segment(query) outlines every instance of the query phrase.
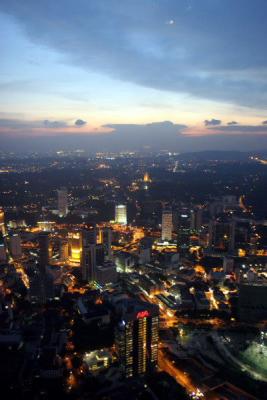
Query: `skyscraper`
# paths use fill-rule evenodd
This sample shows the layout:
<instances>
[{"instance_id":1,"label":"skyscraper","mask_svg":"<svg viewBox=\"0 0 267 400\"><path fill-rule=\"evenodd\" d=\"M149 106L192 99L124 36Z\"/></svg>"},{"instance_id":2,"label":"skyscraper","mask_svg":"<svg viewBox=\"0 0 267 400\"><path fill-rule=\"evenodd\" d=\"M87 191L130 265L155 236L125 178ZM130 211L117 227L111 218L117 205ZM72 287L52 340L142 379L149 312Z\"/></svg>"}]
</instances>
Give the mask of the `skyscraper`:
<instances>
[{"instance_id":1,"label":"skyscraper","mask_svg":"<svg viewBox=\"0 0 267 400\"><path fill-rule=\"evenodd\" d=\"M92 228L90 229L84 229L82 232L82 245L81 260L82 278L84 281L89 282L95 280L96 276L97 254L96 255L97 237L96 228Z\"/></svg>"},{"instance_id":2,"label":"skyscraper","mask_svg":"<svg viewBox=\"0 0 267 400\"><path fill-rule=\"evenodd\" d=\"M4 237L7 234L5 224L4 210L1 207L0 210L0 231Z\"/></svg>"},{"instance_id":3,"label":"skyscraper","mask_svg":"<svg viewBox=\"0 0 267 400\"><path fill-rule=\"evenodd\" d=\"M45 273L46 269L46 267L49 263L49 234L45 232L43 232L38 235L39 249L39 261L40 271L43 273Z\"/></svg>"},{"instance_id":4,"label":"skyscraper","mask_svg":"<svg viewBox=\"0 0 267 400\"><path fill-rule=\"evenodd\" d=\"M68 193L66 188L61 188L61 189L57 191L58 199L58 213L60 217L65 217L68 213Z\"/></svg>"},{"instance_id":5,"label":"skyscraper","mask_svg":"<svg viewBox=\"0 0 267 400\"><path fill-rule=\"evenodd\" d=\"M78 231L69 232L68 234L69 252L69 261L79 266L81 261L82 247L82 235L81 231L76 230Z\"/></svg>"},{"instance_id":6,"label":"skyscraper","mask_svg":"<svg viewBox=\"0 0 267 400\"><path fill-rule=\"evenodd\" d=\"M82 277L83 281L89 282L95 280L96 276L96 246L97 245L88 243L83 245L82 252L81 269L82 267Z\"/></svg>"},{"instance_id":7,"label":"skyscraper","mask_svg":"<svg viewBox=\"0 0 267 400\"><path fill-rule=\"evenodd\" d=\"M126 225L127 225L127 209L126 205L125 205L120 204L115 206L115 222L119 224Z\"/></svg>"},{"instance_id":8,"label":"skyscraper","mask_svg":"<svg viewBox=\"0 0 267 400\"><path fill-rule=\"evenodd\" d=\"M161 237L162 241L171 241L172 239L173 222L172 219L172 210L170 209L164 209L162 212L162 232Z\"/></svg>"},{"instance_id":9,"label":"skyscraper","mask_svg":"<svg viewBox=\"0 0 267 400\"><path fill-rule=\"evenodd\" d=\"M0 231L0 264L2 263L6 263L7 261L7 250L5 244L5 242L2 234Z\"/></svg>"},{"instance_id":10,"label":"skyscraper","mask_svg":"<svg viewBox=\"0 0 267 400\"><path fill-rule=\"evenodd\" d=\"M112 260L112 232L111 228L107 227L104 228L99 231L100 235L100 243L103 244L105 252L105 256L106 260Z\"/></svg>"},{"instance_id":11,"label":"skyscraper","mask_svg":"<svg viewBox=\"0 0 267 400\"><path fill-rule=\"evenodd\" d=\"M222 252L233 252L235 245L235 225L234 221L229 220L222 218L218 218L215 220L211 220L209 224L209 246L211 250Z\"/></svg>"},{"instance_id":12,"label":"skyscraper","mask_svg":"<svg viewBox=\"0 0 267 400\"><path fill-rule=\"evenodd\" d=\"M115 342L116 348L124 375L128 378L137 375L142 375L152 370L157 366L158 354L158 338L159 316L159 310L157 306L153 304L131 300L126 300L119 305L117 311L120 316L120 321L116 327L115 336Z\"/></svg>"},{"instance_id":13,"label":"skyscraper","mask_svg":"<svg viewBox=\"0 0 267 400\"><path fill-rule=\"evenodd\" d=\"M183 209L180 209L177 215L177 247L180 254L186 253L190 245L191 228L192 218L192 214L189 209L185 208L181 208Z\"/></svg>"}]
</instances>

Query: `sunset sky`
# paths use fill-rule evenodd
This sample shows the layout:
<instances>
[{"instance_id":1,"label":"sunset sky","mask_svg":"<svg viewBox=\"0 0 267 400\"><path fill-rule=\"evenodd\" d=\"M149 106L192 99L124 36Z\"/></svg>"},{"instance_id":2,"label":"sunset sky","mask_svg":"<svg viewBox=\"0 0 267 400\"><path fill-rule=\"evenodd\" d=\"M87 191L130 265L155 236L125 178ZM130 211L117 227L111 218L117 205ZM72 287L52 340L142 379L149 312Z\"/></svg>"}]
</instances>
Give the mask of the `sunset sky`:
<instances>
[{"instance_id":1,"label":"sunset sky","mask_svg":"<svg viewBox=\"0 0 267 400\"><path fill-rule=\"evenodd\" d=\"M212 136L210 143L205 137L199 149L207 147L238 149L261 148L259 140L267 144L267 54L266 49L267 27L267 0L55 0L0 0L0 48L1 52L0 73L0 139L5 147L15 136L19 140L26 137L40 138L40 143L49 138L58 138L57 147L62 137L103 136L107 142L114 135L123 139L125 148L143 145L155 140L159 147L175 145L185 135L190 135L183 150L192 145L198 150L199 137Z\"/></svg>"}]
</instances>

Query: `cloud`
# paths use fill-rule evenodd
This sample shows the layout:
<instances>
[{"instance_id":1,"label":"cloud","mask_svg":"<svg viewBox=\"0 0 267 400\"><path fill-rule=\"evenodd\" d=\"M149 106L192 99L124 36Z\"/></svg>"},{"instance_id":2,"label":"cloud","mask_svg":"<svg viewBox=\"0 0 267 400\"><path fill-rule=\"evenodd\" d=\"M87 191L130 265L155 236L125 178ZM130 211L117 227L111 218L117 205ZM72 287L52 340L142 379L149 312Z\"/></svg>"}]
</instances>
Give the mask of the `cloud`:
<instances>
[{"instance_id":1,"label":"cloud","mask_svg":"<svg viewBox=\"0 0 267 400\"><path fill-rule=\"evenodd\" d=\"M86 125L87 122L81 119L77 119L75 122L75 125L79 127Z\"/></svg>"},{"instance_id":2,"label":"cloud","mask_svg":"<svg viewBox=\"0 0 267 400\"><path fill-rule=\"evenodd\" d=\"M234 121L230 121L232 122L228 122L227 125L229 126L238 125L238 122Z\"/></svg>"},{"instance_id":3,"label":"cloud","mask_svg":"<svg viewBox=\"0 0 267 400\"><path fill-rule=\"evenodd\" d=\"M217 132L223 132L229 134L235 135L242 134L248 134L252 135L263 134L267 134L267 126L263 125L240 125L236 124L234 125L218 126L214 128L209 127L208 129L213 129Z\"/></svg>"},{"instance_id":4,"label":"cloud","mask_svg":"<svg viewBox=\"0 0 267 400\"><path fill-rule=\"evenodd\" d=\"M148 147L152 149L163 149L170 148L173 146L177 146L177 143L183 135L183 133L187 126L183 124L175 124L169 121L165 121L161 122L154 122L146 124L107 124L102 127L112 129L112 134L109 135L109 141L115 144L119 147L123 146L138 150Z\"/></svg>"},{"instance_id":5,"label":"cloud","mask_svg":"<svg viewBox=\"0 0 267 400\"><path fill-rule=\"evenodd\" d=\"M74 124L67 121L61 120L26 120L18 118L0 118L0 127L1 131L5 130L12 131L18 131L25 132L30 131L27 133L38 131L45 131L45 129L53 131L53 130L58 131L61 129L64 131L64 129L77 128L86 124L86 121L80 120L82 119L77 119Z\"/></svg>"},{"instance_id":6,"label":"cloud","mask_svg":"<svg viewBox=\"0 0 267 400\"><path fill-rule=\"evenodd\" d=\"M209 120L205 120L204 122L205 126L215 126L220 125L222 121L217 119L213 119Z\"/></svg>"},{"instance_id":7,"label":"cloud","mask_svg":"<svg viewBox=\"0 0 267 400\"><path fill-rule=\"evenodd\" d=\"M13 118L0 118L0 127L3 131L3 129L13 130L28 129L39 128L44 126L44 121L30 121L21 119Z\"/></svg>"},{"instance_id":8,"label":"cloud","mask_svg":"<svg viewBox=\"0 0 267 400\"><path fill-rule=\"evenodd\" d=\"M263 125L267 125L267 120L266 120L262 122Z\"/></svg>"},{"instance_id":9,"label":"cloud","mask_svg":"<svg viewBox=\"0 0 267 400\"><path fill-rule=\"evenodd\" d=\"M159 0L155 2L140 0L125 0L121 3L116 0L94 1L77 0L74 2L62 0L51 0L41 1L1 0L0 10L12 16L32 41L65 56L64 61L90 71L96 71L116 79L159 90L186 93L197 97L258 108L267 107L267 55L263 50L262 43L267 34L267 24L263 23L262 17L267 11L267 3L263 1L236 0L213 1L209 0L195 1L192 12L186 12L188 0ZM175 21L171 28L165 21Z\"/></svg>"},{"instance_id":10,"label":"cloud","mask_svg":"<svg viewBox=\"0 0 267 400\"><path fill-rule=\"evenodd\" d=\"M163 150L181 152L208 150L258 151L267 147L267 126L263 125L223 125L209 126L205 129L201 127L201 135L196 126L194 133L194 128L190 127L191 132L196 134L190 136L188 127L184 124L176 124L170 121L154 122L146 124L107 124L93 130L80 134L81 130L73 125L60 129L51 129L39 128L43 121L34 122L35 128L29 128L26 120L21 130L21 120L12 121L0 119L0 142L2 151L12 151L22 153L36 151L42 153L61 150L73 150L80 148L91 154L97 151L156 151ZM10 126L15 127L14 134L10 134ZM209 136L205 133L209 131Z\"/></svg>"},{"instance_id":11,"label":"cloud","mask_svg":"<svg viewBox=\"0 0 267 400\"><path fill-rule=\"evenodd\" d=\"M56 121L44 120L43 123L46 128L63 128L67 126L67 123L64 121Z\"/></svg>"}]
</instances>

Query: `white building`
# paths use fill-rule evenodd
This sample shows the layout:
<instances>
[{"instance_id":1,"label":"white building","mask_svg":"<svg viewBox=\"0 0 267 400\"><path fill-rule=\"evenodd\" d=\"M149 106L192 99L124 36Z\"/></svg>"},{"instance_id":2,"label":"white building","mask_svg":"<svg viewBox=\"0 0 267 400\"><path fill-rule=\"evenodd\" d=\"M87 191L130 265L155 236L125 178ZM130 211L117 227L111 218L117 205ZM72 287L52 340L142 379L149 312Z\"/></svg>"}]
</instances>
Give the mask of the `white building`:
<instances>
[{"instance_id":1,"label":"white building","mask_svg":"<svg viewBox=\"0 0 267 400\"><path fill-rule=\"evenodd\" d=\"M60 217L65 217L68 213L68 193L66 188L61 188L61 189L57 191L58 199L58 213Z\"/></svg>"},{"instance_id":2,"label":"white building","mask_svg":"<svg viewBox=\"0 0 267 400\"><path fill-rule=\"evenodd\" d=\"M172 210L170 209L164 209L162 213L162 232L161 237L162 241L171 241L172 239L173 222L172 217Z\"/></svg>"},{"instance_id":3,"label":"white building","mask_svg":"<svg viewBox=\"0 0 267 400\"><path fill-rule=\"evenodd\" d=\"M126 205L125 205L120 204L115 206L115 222L119 224L126 225L127 225L127 209Z\"/></svg>"}]
</instances>

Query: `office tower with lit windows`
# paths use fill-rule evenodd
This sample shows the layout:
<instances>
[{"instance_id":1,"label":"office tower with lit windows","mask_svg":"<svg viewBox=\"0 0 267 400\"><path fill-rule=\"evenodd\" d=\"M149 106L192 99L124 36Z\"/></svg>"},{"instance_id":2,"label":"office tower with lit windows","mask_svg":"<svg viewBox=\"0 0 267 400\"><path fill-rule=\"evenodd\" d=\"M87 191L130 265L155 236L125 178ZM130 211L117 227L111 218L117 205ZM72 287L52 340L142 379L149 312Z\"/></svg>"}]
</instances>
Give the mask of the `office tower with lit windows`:
<instances>
[{"instance_id":1,"label":"office tower with lit windows","mask_svg":"<svg viewBox=\"0 0 267 400\"><path fill-rule=\"evenodd\" d=\"M155 369L157 365L158 357L158 340L159 318L159 311L158 306L150 303L147 303L134 300L126 300L117 305L117 312L120 320L116 327L115 334L115 343L116 349L124 375L128 378L139 375L143 375Z\"/></svg>"},{"instance_id":2,"label":"office tower with lit windows","mask_svg":"<svg viewBox=\"0 0 267 400\"><path fill-rule=\"evenodd\" d=\"M185 208L181 208L183 209L180 209L177 215L177 245L178 251L181 255L184 253L186 253L190 245L191 228L192 220L192 215L189 209Z\"/></svg>"},{"instance_id":3,"label":"office tower with lit windows","mask_svg":"<svg viewBox=\"0 0 267 400\"><path fill-rule=\"evenodd\" d=\"M127 209L126 205L120 204L115 206L115 222L119 224L126 225L127 225Z\"/></svg>"},{"instance_id":4,"label":"office tower with lit windows","mask_svg":"<svg viewBox=\"0 0 267 400\"><path fill-rule=\"evenodd\" d=\"M62 188L58 190L57 193L58 199L57 197L58 205L58 213L60 217L65 217L68 213L68 193L66 188Z\"/></svg>"},{"instance_id":5,"label":"office tower with lit windows","mask_svg":"<svg viewBox=\"0 0 267 400\"><path fill-rule=\"evenodd\" d=\"M0 207L0 234L1 232L4 237L7 233L6 229L5 222L4 210Z\"/></svg>"},{"instance_id":6,"label":"office tower with lit windows","mask_svg":"<svg viewBox=\"0 0 267 400\"><path fill-rule=\"evenodd\" d=\"M168 241L168 242L172 240L173 222L172 210L170 209L164 209L162 212L162 225L161 238L163 242Z\"/></svg>"},{"instance_id":7,"label":"office tower with lit windows","mask_svg":"<svg viewBox=\"0 0 267 400\"><path fill-rule=\"evenodd\" d=\"M69 254L69 261L73 264L77 266L80 266L82 250L82 235L81 231L76 230L78 231L69 232L68 234Z\"/></svg>"}]
</instances>

